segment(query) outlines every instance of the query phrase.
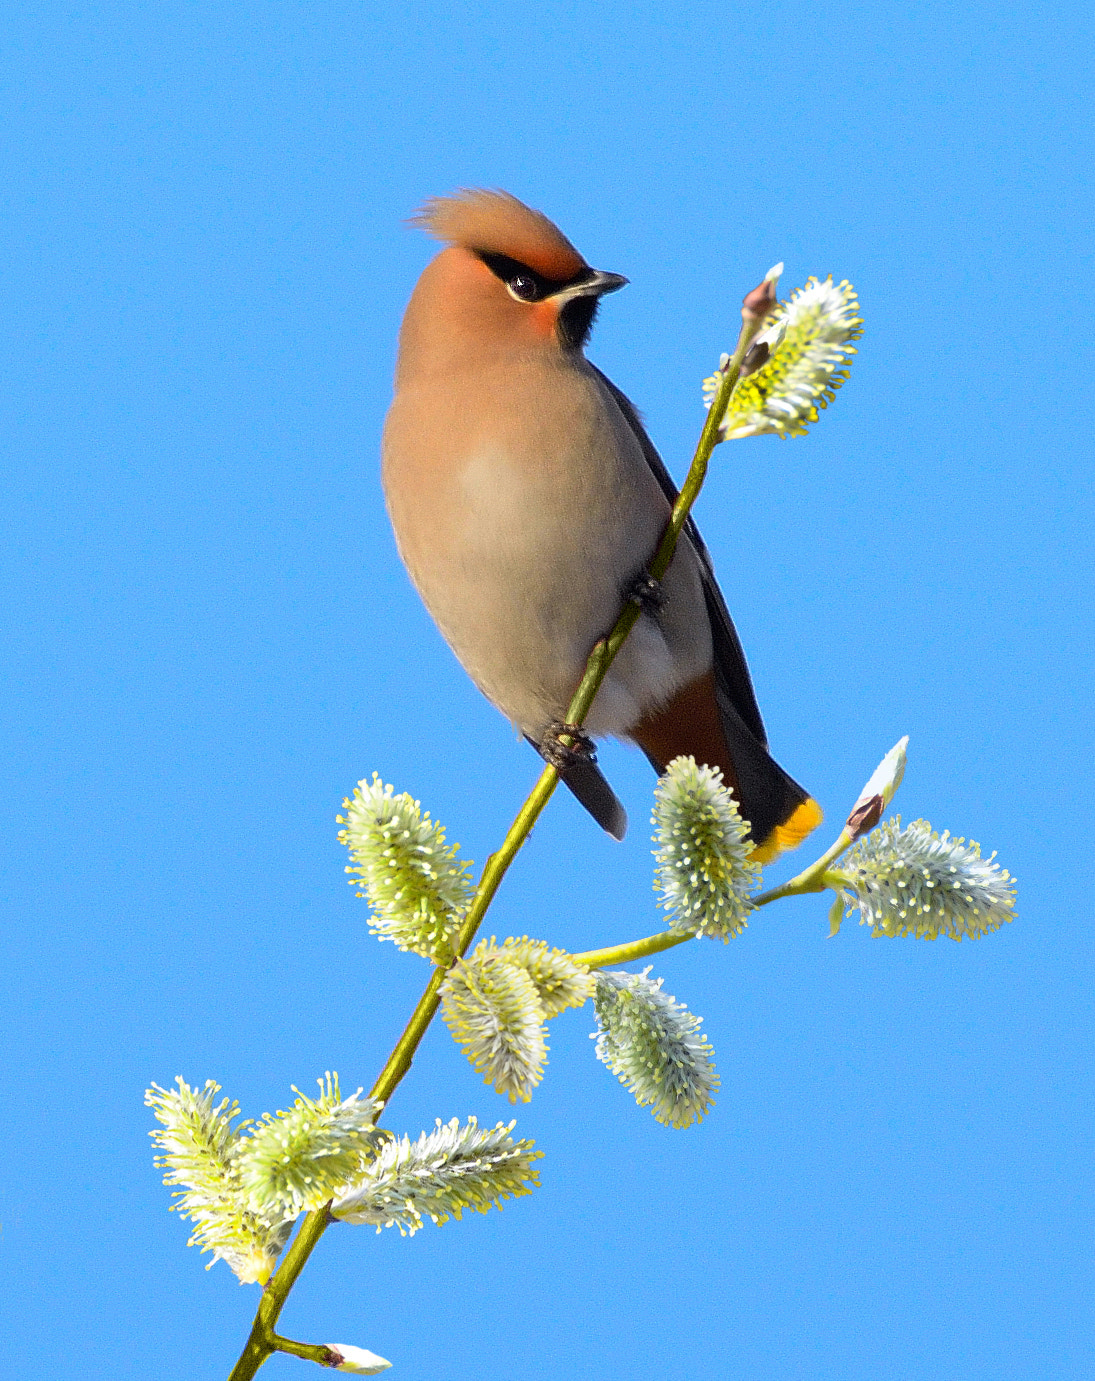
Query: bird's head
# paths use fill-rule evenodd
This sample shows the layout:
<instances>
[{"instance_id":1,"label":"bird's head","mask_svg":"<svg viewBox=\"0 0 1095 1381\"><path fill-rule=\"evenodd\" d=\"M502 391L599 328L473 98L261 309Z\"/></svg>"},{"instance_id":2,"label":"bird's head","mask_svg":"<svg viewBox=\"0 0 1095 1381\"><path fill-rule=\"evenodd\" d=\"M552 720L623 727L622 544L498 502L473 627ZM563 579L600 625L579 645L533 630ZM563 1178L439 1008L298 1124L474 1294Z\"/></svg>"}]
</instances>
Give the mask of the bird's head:
<instances>
[{"instance_id":1,"label":"bird's head","mask_svg":"<svg viewBox=\"0 0 1095 1381\"><path fill-rule=\"evenodd\" d=\"M413 294L404 325L402 348L436 357L438 346L457 351L528 348L580 351L588 339L600 297L627 284L626 277L592 269L560 230L546 217L504 191L471 189L428 201L412 221L448 245L426 268Z\"/></svg>"}]
</instances>

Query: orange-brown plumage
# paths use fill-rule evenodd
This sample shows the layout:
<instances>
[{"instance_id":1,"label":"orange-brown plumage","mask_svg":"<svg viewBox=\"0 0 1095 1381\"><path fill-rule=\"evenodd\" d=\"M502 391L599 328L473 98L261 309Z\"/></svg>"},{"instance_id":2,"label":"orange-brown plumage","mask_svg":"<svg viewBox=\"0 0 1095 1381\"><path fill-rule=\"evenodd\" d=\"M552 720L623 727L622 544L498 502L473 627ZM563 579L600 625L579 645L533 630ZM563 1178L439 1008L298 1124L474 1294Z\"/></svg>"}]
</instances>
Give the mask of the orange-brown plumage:
<instances>
[{"instance_id":1,"label":"orange-brown plumage","mask_svg":"<svg viewBox=\"0 0 1095 1381\"><path fill-rule=\"evenodd\" d=\"M430 198L412 220L444 243L484 252L505 255L522 263L551 280L566 282L587 267L582 255L547 217L502 190L462 189L451 196Z\"/></svg>"},{"instance_id":2,"label":"orange-brown plumage","mask_svg":"<svg viewBox=\"0 0 1095 1381\"><path fill-rule=\"evenodd\" d=\"M692 756L698 762L722 769L725 784L740 798L740 790L733 758L727 742L717 700L714 674L708 672L680 689L667 701L648 713L630 732L630 736L662 770L678 756Z\"/></svg>"}]
</instances>

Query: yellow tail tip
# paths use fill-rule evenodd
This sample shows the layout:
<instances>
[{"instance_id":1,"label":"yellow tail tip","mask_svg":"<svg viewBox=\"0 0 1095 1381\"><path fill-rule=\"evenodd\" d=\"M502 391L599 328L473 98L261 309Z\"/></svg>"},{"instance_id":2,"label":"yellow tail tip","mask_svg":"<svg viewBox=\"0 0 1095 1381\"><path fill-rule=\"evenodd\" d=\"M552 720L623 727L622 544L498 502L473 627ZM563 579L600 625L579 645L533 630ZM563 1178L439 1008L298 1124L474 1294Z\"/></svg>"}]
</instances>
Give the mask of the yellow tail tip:
<instances>
[{"instance_id":1,"label":"yellow tail tip","mask_svg":"<svg viewBox=\"0 0 1095 1381\"><path fill-rule=\"evenodd\" d=\"M771 862L783 852L795 848L822 822L823 816L820 806L813 798L809 798L796 808L788 820L777 826L758 844L754 846L752 857L755 862L765 865Z\"/></svg>"}]
</instances>

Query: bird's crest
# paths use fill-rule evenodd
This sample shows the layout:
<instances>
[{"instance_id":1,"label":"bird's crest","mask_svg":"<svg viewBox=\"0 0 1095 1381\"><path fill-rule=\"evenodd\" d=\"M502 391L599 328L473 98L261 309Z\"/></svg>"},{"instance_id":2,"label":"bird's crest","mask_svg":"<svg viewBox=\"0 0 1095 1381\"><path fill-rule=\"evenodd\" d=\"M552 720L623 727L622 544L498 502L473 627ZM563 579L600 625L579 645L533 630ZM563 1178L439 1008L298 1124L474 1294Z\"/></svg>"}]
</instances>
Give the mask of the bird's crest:
<instances>
[{"instance_id":1,"label":"bird's crest","mask_svg":"<svg viewBox=\"0 0 1095 1381\"><path fill-rule=\"evenodd\" d=\"M586 267L584 259L556 226L543 214L530 208L509 193L500 190L462 189L450 196L430 198L411 221L441 241L476 251L505 255L531 268L546 278L562 282L568 281Z\"/></svg>"}]
</instances>

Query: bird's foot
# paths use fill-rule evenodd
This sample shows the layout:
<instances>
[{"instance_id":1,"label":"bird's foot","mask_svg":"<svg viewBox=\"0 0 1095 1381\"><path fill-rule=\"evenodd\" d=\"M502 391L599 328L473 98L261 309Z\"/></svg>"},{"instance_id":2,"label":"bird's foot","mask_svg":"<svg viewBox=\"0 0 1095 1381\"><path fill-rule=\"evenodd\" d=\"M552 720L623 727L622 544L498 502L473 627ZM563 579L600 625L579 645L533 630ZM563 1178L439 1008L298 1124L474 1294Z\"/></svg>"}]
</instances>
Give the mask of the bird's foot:
<instances>
[{"instance_id":1,"label":"bird's foot","mask_svg":"<svg viewBox=\"0 0 1095 1381\"><path fill-rule=\"evenodd\" d=\"M594 741L576 725L556 721L549 725L541 741L537 746L544 759L560 773L584 763L594 763L596 759Z\"/></svg>"},{"instance_id":2,"label":"bird's foot","mask_svg":"<svg viewBox=\"0 0 1095 1381\"><path fill-rule=\"evenodd\" d=\"M647 573L642 571L632 582L625 592L627 601L638 605L642 613L650 617L656 617L664 607L665 593L662 584Z\"/></svg>"}]
</instances>

